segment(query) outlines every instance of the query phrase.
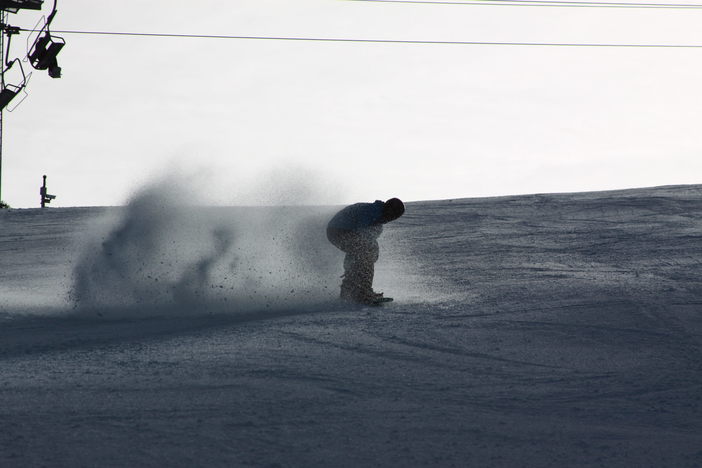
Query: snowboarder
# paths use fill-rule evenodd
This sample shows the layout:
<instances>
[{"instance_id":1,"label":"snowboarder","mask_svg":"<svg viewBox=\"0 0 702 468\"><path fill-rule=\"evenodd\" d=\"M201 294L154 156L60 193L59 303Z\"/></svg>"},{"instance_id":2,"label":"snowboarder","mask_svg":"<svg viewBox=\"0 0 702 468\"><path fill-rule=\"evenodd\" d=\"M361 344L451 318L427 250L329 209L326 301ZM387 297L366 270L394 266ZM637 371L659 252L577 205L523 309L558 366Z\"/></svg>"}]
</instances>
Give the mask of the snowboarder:
<instances>
[{"instance_id":1,"label":"snowboarder","mask_svg":"<svg viewBox=\"0 0 702 468\"><path fill-rule=\"evenodd\" d=\"M404 213L405 209L403 202L397 198L392 198L385 202L378 200L373 203L357 203L346 207L337 213L329 222L327 228L327 236L330 242L346 254L344 261L344 272L340 296L344 300L366 304L376 304L383 301L383 294L374 292L372 288L374 273L374 265L379 257L379 248L377 240L383 229L383 224L397 219Z\"/></svg>"}]
</instances>

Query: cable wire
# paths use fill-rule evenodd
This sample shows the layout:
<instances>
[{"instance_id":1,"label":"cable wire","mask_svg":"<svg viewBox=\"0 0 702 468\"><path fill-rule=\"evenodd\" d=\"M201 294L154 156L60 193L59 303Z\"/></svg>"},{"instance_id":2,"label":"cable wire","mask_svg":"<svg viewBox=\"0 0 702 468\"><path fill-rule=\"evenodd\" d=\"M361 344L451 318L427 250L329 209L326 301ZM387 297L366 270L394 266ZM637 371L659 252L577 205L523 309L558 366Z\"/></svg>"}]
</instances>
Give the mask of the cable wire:
<instances>
[{"instance_id":1,"label":"cable wire","mask_svg":"<svg viewBox=\"0 0 702 468\"><path fill-rule=\"evenodd\" d=\"M609 2L571 1L531 0L483 0L467 1L421 0L345 0L350 1L372 3L393 3L416 4L443 5L482 6L512 6L535 7L565 7L588 8L607 8L670 9L702 9L702 4L682 4Z\"/></svg>"},{"instance_id":2,"label":"cable wire","mask_svg":"<svg viewBox=\"0 0 702 468\"><path fill-rule=\"evenodd\" d=\"M416 40L384 39L345 38L311 37L260 36L222 35L192 34L158 33L97 31L62 30L54 30L53 33L70 34L145 37L172 38L216 39L237 40L291 41L304 42L366 43L389 44L438 45L513 46L558 47L590 47L603 48L607 47L622 48L702 48L702 44L645 44L607 43L563 43L539 42L466 41ZM26 29L22 31L31 31Z\"/></svg>"}]
</instances>

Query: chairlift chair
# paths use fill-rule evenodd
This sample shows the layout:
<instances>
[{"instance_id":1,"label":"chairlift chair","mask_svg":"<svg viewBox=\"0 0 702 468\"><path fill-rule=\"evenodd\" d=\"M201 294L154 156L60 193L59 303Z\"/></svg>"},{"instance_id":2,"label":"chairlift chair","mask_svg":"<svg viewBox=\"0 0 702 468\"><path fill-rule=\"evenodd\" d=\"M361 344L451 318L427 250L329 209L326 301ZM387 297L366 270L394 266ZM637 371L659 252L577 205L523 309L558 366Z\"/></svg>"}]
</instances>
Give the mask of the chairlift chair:
<instances>
[{"instance_id":1,"label":"chairlift chair","mask_svg":"<svg viewBox=\"0 0 702 468\"><path fill-rule=\"evenodd\" d=\"M52 78L59 78L61 75L61 69L58 65L57 58L58 54L65 44L65 40L57 36L52 36L48 30L38 36L31 48L28 54L28 58L32 66L38 70L48 70L49 74Z\"/></svg>"},{"instance_id":2,"label":"chairlift chair","mask_svg":"<svg viewBox=\"0 0 702 468\"><path fill-rule=\"evenodd\" d=\"M23 87L10 84L7 84L0 92L0 110L3 110L17 95L21 91Z\"/></svg>"},{"instance_id":3,"label":"chairlift chair","mask_svg":"<svg viewBox=\"0 0 702 468\"><path fill-rule=\"evenodd\" d=\"M4 10L13 13L17 13L20 9L24 9L39 10L42 8L43 0L0 0L0 10Z\"/></svg>"},{"instance_id":4,"label":"chairlift chair","mask_svg":"<svg viewBox=\"0 0 702 468\"><path fill-rule=\"evenodd\" d=\"M28 79L24 72L21 61L19 59L15 59L7 64L7 68L2 72L5 73L9 71L15 63L18 63L22 74L22 81L18 84L14 84L6 83L0 92L0 112L25 88Z\"/></svg>"}]
</instances>

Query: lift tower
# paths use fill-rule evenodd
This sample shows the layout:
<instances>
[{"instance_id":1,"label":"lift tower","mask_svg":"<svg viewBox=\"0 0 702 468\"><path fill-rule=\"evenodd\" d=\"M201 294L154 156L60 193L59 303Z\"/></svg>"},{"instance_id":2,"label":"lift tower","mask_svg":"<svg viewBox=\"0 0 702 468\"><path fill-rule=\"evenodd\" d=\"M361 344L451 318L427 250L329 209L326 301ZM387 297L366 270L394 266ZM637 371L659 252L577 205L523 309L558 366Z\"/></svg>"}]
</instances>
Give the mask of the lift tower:
<instances>
[{"instance_id":1,"label":"lift tower","mask_svg":"<svg viewBox=\"0 0 702 468\"><path fill-rule=\"evenodd\" d=\"M52 35L49 30L50 24L57 12L56 7L57 0L54 0L52 11L45 20L29 50L22 54L22 59L16 57L11 59L11 52L10 47L12 36L19 34L22 28L11 26L7 23L8 13L16 14L22 10L41 10L45 0L0 0L0 201L2 201L2 163L3 129L3 111L8 105L25 87L28 79L24 72L22 61L29 61L32 67L38 70L47 70L52 78L60 78L62 69L57 64L56 56L65 43L63 39ZM6 73L14 67L21 72L21 81L13 83L6 82Z\"/></svg>"}]
</instances>

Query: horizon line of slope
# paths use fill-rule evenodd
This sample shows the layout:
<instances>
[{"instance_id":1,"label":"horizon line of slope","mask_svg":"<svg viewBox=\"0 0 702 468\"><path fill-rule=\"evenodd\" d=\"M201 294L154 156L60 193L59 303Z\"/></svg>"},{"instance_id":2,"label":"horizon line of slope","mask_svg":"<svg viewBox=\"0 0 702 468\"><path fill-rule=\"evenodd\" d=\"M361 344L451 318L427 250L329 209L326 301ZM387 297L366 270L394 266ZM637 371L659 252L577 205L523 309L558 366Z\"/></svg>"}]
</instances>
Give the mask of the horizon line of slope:
<instances>
[{"instance_id":1,"label":"horizon line of slope","mask_svg":"<svg viewBox=\"0 0 702 468\"><path fill-rule=\"evenodd\" d=\"M563 192L559 191L553 192L536 192L479 196L472 196L436 199L410 200L405 201L405 204L433 204L446 202L475 201L497 201L524 198L535 198L588 197L600 195L605 197L620 196L640 196L655 193L661 193L678 192L682 190L696 192L696 194L702 193L702 183L698 184L672 184L652 186L597 190L590 190ZM264 208L304 207L325 207L344 206L351 203L321 204L311 204L313 203L283 205L279 204L263 204L259 205L243 204L214 204L210 205L194 203L182 206L195 207L212 207L249 209ZM28 207L8 208L7 211L50 210L73 209L121 209L128 205L129 200L123 205L84 205L66 206Z\"/></svg>"}]
</instances>

